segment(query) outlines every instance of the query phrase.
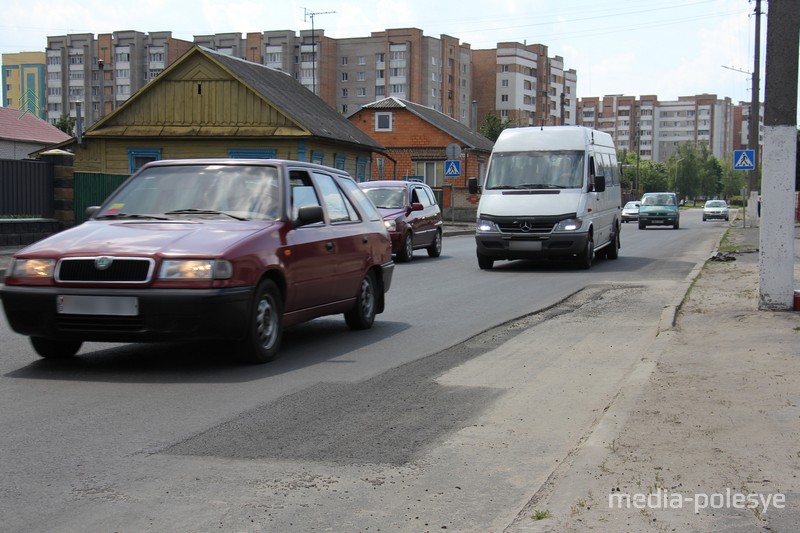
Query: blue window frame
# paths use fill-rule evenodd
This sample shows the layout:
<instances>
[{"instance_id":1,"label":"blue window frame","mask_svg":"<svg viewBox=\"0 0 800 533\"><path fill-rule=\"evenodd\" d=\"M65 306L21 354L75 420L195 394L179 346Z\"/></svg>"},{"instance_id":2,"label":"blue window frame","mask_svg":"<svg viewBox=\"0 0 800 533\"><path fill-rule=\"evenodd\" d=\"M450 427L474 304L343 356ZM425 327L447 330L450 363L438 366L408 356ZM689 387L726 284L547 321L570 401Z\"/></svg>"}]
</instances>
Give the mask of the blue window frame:
<instances>
[{"instance_id":1,"label":"blue window frame","mask_svg":"<svg viewBox=\"0 0 800 533\"><path fill-rule=\"evenodd\" d=\"M334 158L334 167L340 170L345 170L346 157L345 155L337 154Z\"/></svg>"},{"instance_id":2,"label":"blue window frame","mask_svg":"<svg viewBox=\"0 0 800 533\"><path fill-rule=\"evenodd\" d=\"M364 158L358 158L356 164L356 181L361 182L367 181L368 177L366 174L367 168L368 160Z\"/></svg>"},{"instance_id":3,"label":"blue window frame","mask_svg":"<svg viewBox=\"0 0 800 533\"><path fill-rule=\"evenodd\" d=\"M324 164L325 153L321 151L312 151L312 155L311 162L313 163L320 164L320 165Z\"/></svg>"},{"instance_id":4,"label":"blue window frame","mask_svg":"<svg viewBox=\"0 0 800 533\"><path fill-rule=\"evenodd\" d=\"M144 164L161 159L161 150L156 148L129 148L128 153L129 173L132 174L139 170Z\"/></svg>"},{"instance_id":5,"label":"blue window frame","mask_svg":"<svg viewBox=\"0 0 800 533\"><path fill-rule=\"evenodd\" d=\"M277 152L275 149L238 149L232 148L228 150L228 158L251 159L272 159L276 158Z\"/></svg>"}]
</instances>

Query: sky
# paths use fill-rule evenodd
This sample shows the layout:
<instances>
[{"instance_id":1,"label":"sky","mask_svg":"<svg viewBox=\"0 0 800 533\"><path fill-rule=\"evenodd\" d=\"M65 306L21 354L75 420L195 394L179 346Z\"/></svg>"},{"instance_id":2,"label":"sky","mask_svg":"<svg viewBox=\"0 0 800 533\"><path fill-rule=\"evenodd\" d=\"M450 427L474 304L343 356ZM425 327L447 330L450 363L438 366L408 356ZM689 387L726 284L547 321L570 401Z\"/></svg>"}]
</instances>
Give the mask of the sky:
<instances>
[{"instance_id":1,"label":"sky","mask_svg":"<svg viewBox=\"0 0 800 533\"><path fill-rule=\"evenodd\" d=\"M139 0L114 2L95 0L68 2L48 0L0 0L0 53L45 50L47 37L75 33L107 33L124 30L171 31L174 38L192 41L194 35L236 32L240 33L287 30L319 29L332 38L361 37L390 28L415 27L432 37L452 36L476 49L494 49L499 41L547 45L549 57L562 56L565 68L577 70L577 97L623 94L628 96L657 95L661 101L705 93L731 98L734 103L750 102L755 43L755 2L751 0L381 0L370 2L359 0L237 0ZM763 102L767 17L761 16L761 79L760 98ZM763 12L768 8L766 0L761 3Z\"/></svg>"}]
</instances>

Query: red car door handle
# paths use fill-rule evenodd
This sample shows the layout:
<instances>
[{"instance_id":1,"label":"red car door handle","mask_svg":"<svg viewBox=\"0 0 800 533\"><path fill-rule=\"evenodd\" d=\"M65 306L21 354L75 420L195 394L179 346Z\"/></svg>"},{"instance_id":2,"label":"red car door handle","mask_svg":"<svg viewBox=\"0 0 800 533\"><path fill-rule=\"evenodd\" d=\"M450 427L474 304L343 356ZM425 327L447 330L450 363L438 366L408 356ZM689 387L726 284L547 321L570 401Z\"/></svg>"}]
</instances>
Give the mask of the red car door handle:
<instances>
[{"instance_id":1,"label":"red car door handle","mask_svg":"<svg viewBox=\"0 0 800 533\"><path fill-rule=\"evenodd\" d=\"M325 247L327 251L332 251L334 248L334 243L330 241L328 242L326 242Z\"/></svg>"}]
</instances>

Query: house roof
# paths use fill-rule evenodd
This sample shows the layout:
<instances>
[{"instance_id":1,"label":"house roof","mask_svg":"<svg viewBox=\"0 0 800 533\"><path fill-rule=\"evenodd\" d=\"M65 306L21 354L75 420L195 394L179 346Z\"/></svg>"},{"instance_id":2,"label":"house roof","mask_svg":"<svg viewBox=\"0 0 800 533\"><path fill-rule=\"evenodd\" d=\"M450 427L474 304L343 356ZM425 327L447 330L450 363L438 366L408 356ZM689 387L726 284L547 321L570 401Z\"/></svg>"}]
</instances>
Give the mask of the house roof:
<instances>
[{"instance_id":1,"label":"house roof","mask_svg":"<svg viewBox=\"0 0 800 533\"><path fill-rule=\"evenodd\" d=\"M48 145L62 142L71 139L69 135L31 113L19 109L0 107L0 139L14 141L21 141Z\"/></svg>"},{"instance_id":2,"label":"house roof","mask_svg":"<svg viewBox=\"0 0 800 533\"><path fill-rule=\"evenodd\" d=\"M492 141L480 134L472 131L466 126L460 122L432 108L394 97L390 97L362 106L362 109L405 109L461 142L469 148L491 152L494 145Z\"/></svg>"},{"instance_id":3,"label":"house roof","mask_svg":"<svg viewBox=\"0 0 800 533\"><path fill-rule=\"evenodd\" d=\"M262 65L227 55L202 47L197 48L216 61L242 81L248 85L286 115L309 130L313 136L339 141L345 141L371 148L382 150L382 146L288 74Z\"/></svg>"},{"instance_id":4,"label":"house roof","mask_svg":"<svg viewBox=\"0 0 800 533\"><path fill-rule=\"evenodd\" d=\"M262 65L231 56L200 46L194 46L154 80L117 109L87 129L87 136L100 136L111 133L117 135L121 132L136 129L115 123L124 111L135 105L136 100L149 90L154 90L162 80L167 80L170 72L178 71L183 63L195 60L198 54L205 57L257 95L261 99L296 125L310 137L359 146L365 149L378 152L384 151L384 147L357 127L288 74ZM279 127L262 128L262 136L267 130L275 136ZM208 125L200 124L198 130L204 128L209 131ZM260 130L249 127L250 132ZM218 131L232 131L228 128Z\"/></svg>"}]
</instances>

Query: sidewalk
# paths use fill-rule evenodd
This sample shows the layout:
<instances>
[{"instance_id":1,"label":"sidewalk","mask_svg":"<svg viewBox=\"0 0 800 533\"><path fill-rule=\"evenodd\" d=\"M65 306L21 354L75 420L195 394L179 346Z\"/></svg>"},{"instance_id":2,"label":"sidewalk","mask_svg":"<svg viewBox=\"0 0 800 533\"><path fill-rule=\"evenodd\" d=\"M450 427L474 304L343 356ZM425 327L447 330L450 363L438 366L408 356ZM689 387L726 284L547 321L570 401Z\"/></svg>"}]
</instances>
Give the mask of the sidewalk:
<instances>
[{"instance_id":1,"label":"sidewalk","mask_svg":"<svg viewBox=\"0 0 800 533\"><path fill-rule=\"evenodd\" d=\"M796 312L758 311L758 228L744 228L738 219L720 245L736 260L706 262L671 323L661 327L652 350L641 358L652 370L639 387L625 387L609 406L595 428L553 473L505 532L578 532L797 531L800 526L800 314ZM795 281L800 280L800 254L795 260ZM795 253L800 252L800 241L795 243Z\"/></svg>"}]
</instances>

